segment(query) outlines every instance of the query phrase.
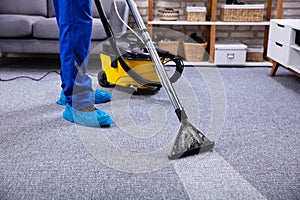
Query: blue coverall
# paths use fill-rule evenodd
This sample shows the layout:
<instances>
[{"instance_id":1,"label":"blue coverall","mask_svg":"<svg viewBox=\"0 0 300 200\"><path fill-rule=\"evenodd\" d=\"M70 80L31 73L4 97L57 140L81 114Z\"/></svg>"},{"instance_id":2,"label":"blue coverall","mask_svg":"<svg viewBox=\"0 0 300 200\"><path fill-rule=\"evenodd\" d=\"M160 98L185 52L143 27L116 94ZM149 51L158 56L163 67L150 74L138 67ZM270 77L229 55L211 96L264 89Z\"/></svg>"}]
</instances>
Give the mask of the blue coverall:
<instances>
[{"instance_id":1,"label":"blue coverall","mask_svg":"<svg viewBox=\"0 0 300 200\"><path fill-rule=\"evenodd\" d=\"M92 89L92 82L89 76L85 73L87 65L87 59L89 51L92 32L92 4L91 0L53 0L56 17L59 29L59 34L61 69L61 78L63 91L66 98L66 103L70 104L74 109L81 110L93 105L93 101L90 97L90 93Z\"/></svg>"}]
</instances>

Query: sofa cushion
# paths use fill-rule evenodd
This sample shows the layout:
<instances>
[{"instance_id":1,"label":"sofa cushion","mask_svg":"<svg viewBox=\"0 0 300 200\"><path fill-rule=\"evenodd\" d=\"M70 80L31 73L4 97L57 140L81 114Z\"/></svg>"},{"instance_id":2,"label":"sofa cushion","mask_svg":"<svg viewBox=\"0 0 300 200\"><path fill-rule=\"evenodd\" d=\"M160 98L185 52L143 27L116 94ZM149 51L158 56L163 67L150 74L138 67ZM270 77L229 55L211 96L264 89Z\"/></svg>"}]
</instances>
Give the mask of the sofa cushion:
<instances>
[{"instance_id":1,"label":"sofa cushion","mask_svg":"<svg viewBox=\"0 0 300 200\"><path fill-rule=\"evenodd\" d=\"M106 14L108 19L109 19L109 15L113 2L113 0L101 0L103 8L104 8ZM46 16L51 17L55 17L55 12L52 0L48 0L48 15ZM94 1L92 0L92 16L95 17L99 18L99 14Z\"/></svg>"},{"instance_id":2,"label":"sofa cushion","mask_svg":"<svg viewBox=\"0 0 300 200\"><path fill-rule=\"evenodd\" d=\"M0 14L15 14L34 15L47 16L47 0L0 0Z\"/></svg>"},{"instance_id":3,"label":"sofa cushion","mask_svg":"<svg viewBox=\"0 0 300 200\"><path fill-rule=\"evenodd\" d=\"M58 39L59 35L59 31L57 25L56 18L54 17L50 18L46 18L36 21L33 25L33 36L37 38L44 39ZM106 38L106 34L104 30L104 28L99 18L93 18L92 38L92 40L102 40Z\"/></svg>"},{"instance_id":4,"label":"sofa cushion","mask_svg":"<svg viewBox=\"0 0 300 200\"><path fill-rule=\"evenodd\" d=\"M37 38L46 39L58 39L59 33L56 18L54 17L50 17L52 18L47 18L39 20L33 24L33 36Z\"/></svg>"},{"instance_id":5,"label":"sofa cushion","mask_svg":"<svg viewBox=\"0 0 300 200\"><path fill-rule=\"evenodd\" d=\"M39 16L19 15L5 14L1 14L0 17L0 27L6 27L0 29L0 37L10 38L17 37L25 37L32 36L32 25L37 21L45 18L46 17Z\"/></svg>"}]
</instances>

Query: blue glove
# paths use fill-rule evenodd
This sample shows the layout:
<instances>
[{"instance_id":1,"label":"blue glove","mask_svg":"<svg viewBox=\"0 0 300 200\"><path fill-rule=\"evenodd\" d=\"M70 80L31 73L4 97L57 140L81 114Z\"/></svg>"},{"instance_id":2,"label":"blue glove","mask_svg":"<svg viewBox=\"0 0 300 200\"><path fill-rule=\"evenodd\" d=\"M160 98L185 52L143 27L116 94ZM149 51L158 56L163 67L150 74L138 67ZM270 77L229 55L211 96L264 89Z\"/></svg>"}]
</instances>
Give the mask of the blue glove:
<instances>
[{"instance_id":1,"label":"blue glove","mask_svg":"<svg viewBox=\"0 0 300 200\"><path fill-rule=\"evenodd\" d=\"M111 100L112 96L113 95L108 92L103 90L101 90L97 89L92 92L91 93L91 97L94 103L97 104L104 103L110 100ZM56 101L57 104L62 105L66 105L66 97L63 92L64 91L61 91L60 98L60 99Z\"/></svg>"},{"instance_id":2,"label":"blue glove","mask_svg":"<svg viewBox=\"0 0 300 200\"><path fill-rule=\"evenodd\" d=\"M63 118L67 120L68 121L72 122L85 126L97 127L102 126L106 126L114 123L114 122L108 114L100 110L95 109L97 110L90 112L84 112L74 109L71 105L67 104L66 103L66 108L64 112L63 113Z\"/></svg>"}]
</instances>

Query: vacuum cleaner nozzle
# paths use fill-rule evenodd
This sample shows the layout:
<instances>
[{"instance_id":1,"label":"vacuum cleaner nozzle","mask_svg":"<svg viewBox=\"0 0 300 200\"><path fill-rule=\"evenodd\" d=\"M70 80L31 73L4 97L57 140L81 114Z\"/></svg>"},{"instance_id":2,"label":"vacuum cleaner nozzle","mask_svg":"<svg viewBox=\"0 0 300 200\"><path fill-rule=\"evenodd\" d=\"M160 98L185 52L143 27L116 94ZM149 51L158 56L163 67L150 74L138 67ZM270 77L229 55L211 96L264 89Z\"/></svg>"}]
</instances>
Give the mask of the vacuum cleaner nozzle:
<instances>
[{"instance_id":1,"label":"vacuum cleaner nozzle","mask_svg":"<svg viewBox=\"0 0 300 200\"><path fill-rule=\"evenodd\" d=\"M172 149L168 157L171 160L173 160L205 152L212 150L214 146L214 142L211 141L206 137L190 123L186 121L182 123L178 134L176 138Z\"/></svg>"}]
</instances>

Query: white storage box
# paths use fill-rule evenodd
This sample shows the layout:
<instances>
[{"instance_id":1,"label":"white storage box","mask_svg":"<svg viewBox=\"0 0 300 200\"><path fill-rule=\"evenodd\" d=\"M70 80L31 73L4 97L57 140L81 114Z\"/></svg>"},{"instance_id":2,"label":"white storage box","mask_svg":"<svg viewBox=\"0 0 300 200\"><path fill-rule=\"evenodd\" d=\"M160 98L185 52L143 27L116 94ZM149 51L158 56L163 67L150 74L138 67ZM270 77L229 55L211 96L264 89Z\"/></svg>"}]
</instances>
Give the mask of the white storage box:
<instances>
[{"instance_id":1,"label":"white storage box","mask_svg":"<svg viewBox=\"0 0 300 200\"><path fill-rule=\"evenodd\" d=\"M246 62L246 55L247 45L244 44L239 42L217 42L215 45L215 64L218 65L244 65Z\"/></svg>"}]
</instances>

